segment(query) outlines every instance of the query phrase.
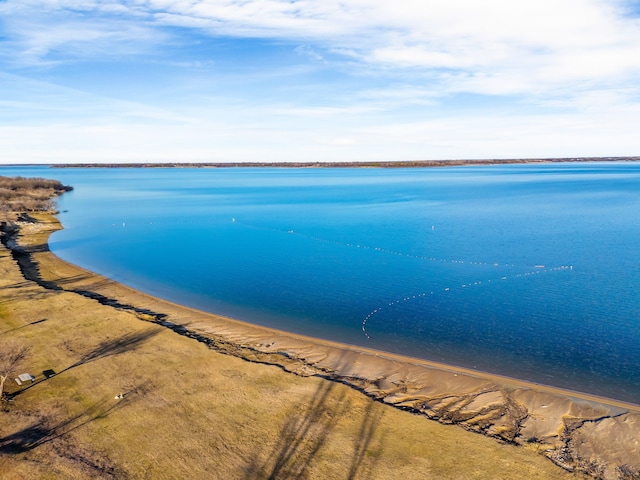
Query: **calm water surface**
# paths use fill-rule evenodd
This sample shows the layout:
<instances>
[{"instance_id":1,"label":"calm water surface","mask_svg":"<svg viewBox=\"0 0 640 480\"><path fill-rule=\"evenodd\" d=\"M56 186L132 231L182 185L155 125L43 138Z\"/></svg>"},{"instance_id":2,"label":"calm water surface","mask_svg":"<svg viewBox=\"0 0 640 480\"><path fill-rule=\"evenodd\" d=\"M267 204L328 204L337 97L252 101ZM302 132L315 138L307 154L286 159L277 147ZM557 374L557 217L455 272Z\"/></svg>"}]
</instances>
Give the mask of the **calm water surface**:
<instances>
[{"instance_id":1,"label":"calm water surface","mask_svg":"<svg viewBox=\"0 0 640 480\"><path fill-rule=\"evenodd\" d=\"M281 329L459 365L640 403L640 163L576 163L568 164L457 167L436 169L53 169L42 167L0 167L0 174L56 178L76 188L59 201L64 230L51 237L51 249L62 258L155 295L198 308Z\"/></svg>"}]
</instances>

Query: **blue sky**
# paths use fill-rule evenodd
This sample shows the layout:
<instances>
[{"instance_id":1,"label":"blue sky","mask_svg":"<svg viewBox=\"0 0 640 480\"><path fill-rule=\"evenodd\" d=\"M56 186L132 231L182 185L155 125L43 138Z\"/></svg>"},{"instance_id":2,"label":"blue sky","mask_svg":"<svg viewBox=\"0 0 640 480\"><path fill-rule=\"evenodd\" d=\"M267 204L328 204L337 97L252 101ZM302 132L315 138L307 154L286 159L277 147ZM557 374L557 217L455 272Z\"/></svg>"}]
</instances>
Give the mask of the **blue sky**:
<instances>
[{"instance_id":1,"label":"blue sky","mask_svg":"<svg viewBox=\"0 0 640 480\"><path fill-rule=\"evenodd\" d=\"M600 156L640 155L640 2L623 0L539 0L535 2L497 0L0 0L0 163L298 161L341 161Z\"/></svg>"}]
</instances>

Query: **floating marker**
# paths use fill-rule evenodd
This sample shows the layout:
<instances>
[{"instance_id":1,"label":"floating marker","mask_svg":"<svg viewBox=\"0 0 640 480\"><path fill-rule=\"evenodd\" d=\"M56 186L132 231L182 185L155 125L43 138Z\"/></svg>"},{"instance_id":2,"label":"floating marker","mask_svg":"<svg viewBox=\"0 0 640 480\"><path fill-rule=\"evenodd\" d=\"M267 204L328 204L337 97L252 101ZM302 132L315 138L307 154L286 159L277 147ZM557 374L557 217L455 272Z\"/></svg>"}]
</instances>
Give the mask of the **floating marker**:
<instances>
[{"instance_id":1,"label":"floating marker","mask_svg":"<svg viewBox=\"0 0 640 480\"><path fill-rule=\"evenodd\" d=\"M274 228L241 222L238 222L242 225L253 228L301 236L310 240L331 244L344 247L355 248L371 249L382 254L392 255L415 259L423 261L453 264L480 266L499 268L516 268L516 264L508 263L473 261L461 259L442 258L416 255L385 249L379 246L370 246L359 243L351 243L311 236L291 229L287 230ZM517 278L528 277L535 274L566 270L573 270L573 265L564 265L557 267L547 269L544 264L536 264L532 266L522 267L532 270L527 272L518 272L510 278ZM387 303L389 307L429 295L434 295L434 291L430 291L404 297ZM373 310L365 316L362 322L362 330L366 338L370 340L371 336L366 332L366 325L369 319L378 314L382 310L382 306ZM458 288L465 288L482 285L482 281L478 281L470 282L463 284ZM440 292L456 292L455 288L446 287ZM501 276L500 279L504 281L508 280L509 276ZM486 279L486 283L491 283L492 279ZM236 218L234 217L231 222L237 222ZM430 229L435 230L435 225L432 225Z\"/></svg>"}]
</instances>

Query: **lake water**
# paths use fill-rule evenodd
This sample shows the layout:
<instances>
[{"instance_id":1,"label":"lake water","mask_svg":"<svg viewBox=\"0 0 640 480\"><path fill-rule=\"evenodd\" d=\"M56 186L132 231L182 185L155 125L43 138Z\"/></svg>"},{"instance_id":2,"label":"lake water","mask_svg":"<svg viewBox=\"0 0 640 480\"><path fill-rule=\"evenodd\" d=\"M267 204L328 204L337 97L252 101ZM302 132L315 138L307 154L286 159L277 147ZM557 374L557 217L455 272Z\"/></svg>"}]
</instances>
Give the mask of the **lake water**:
<instances>
[{"instance_id":1,"label":"lake water","mask_svg":"<svg viewBox=\"0 0 640 480\"><path fill-rule=\"evenodd\" d=\"M43 167L0 167L0 174L56 178L76 188L58 201L65 230L52 235L51 248L59 257L155 295L204 310L299 333L439 361L634 402L640 402L640 163L567 163L413 169L50 169Z\"/></svg>"}]
</instances>

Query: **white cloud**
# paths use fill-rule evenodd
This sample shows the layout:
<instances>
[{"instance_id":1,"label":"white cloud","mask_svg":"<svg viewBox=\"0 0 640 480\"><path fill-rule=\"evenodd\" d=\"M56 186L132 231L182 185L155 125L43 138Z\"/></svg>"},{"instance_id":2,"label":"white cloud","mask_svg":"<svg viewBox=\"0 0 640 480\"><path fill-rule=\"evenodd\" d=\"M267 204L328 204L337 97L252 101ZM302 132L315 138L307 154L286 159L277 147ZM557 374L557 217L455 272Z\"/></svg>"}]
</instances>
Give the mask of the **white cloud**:
<instances>
[{"instance_id":1,"label":"white cloud","mask_svg":"<svg viewBox=\"0 0 640 480\"><path fill-rule=\"evenodd\" d=\"M136 45L166 41L166 36L156 29L163 26L187 27L213 35L249 36L312 43L306 47L319 54L319 47L335 52L349 52L371 66L423 69L453 69L476 75L482 73L485 78L512 76L524 69L543 82L554 70L556 81L588 78L606 71L614 75L637 74L640 67L640 21L623 16L625 2L593 0L539 0L535 2L515 2L507 0L451 0L447 2L403 0L325 0L321 1L255 0L194 0L62 1L8 0L0 9L0 13L23 24L13 29L16 41L22 45L22 53L43 57L53 49L68 45L84 44L89 50L99 43L124 46L131 41ZM27 17L39 19L39 24L28 24Z\"/></svg>"},{"instance_id":2,"label":"white cloud","mask_svg":"<svg viewBox=\"0 0 640 480\"><path fill-rule=\"evenodd\" d=\"M0 44L0 59L4 57L11 64L22 67L54 65L61 63L112 56L130 55L148 52L150 48L165 42L169 39L165 33L140 19L139 12L114 3L98 4L94 2L52 1L41 2L29 0L19 1L9 0L0 4L0 17L5 38ZM100 16L106 13L107 17Z\"/></svg>"},{"instance_id":3,"label":"white cloud","mask_svg":"<svg viewBox=\"0 0 640 480\"><path fill-rule=\"evenodd\" d=\"M532 3L509 0L300 0L8 0L0 4L0 20L6 40L0 41L0 70L23 72L24 77L0 77L0 106L20 121L0 123L0 146L6 159L106 161L328 160L605 155L638 153L634 126L640 122L640 20L629 14L625 0L538 0ZM163 99L148 105L103 96L62 88L47 82L30 84L26 76L71 63L137 55L150 64L179 66L188 73L206 69L215 75L217 62L204 56L166 59L154 55L164 47L226 36L270 40L298 54L301 63L256 70L254 79L239 79L237 87L218 92L221 76L189 79L194 84L211 85L210 90L198 86L189 104L179 105ZM317 90L311 78L314 68L349 78L350 85L323 86L316 96L297 92ZM488 104L486 115L457 102L461 93L482 96ZM248 83L261 84L283 83L291 98L274 91L249 92Z\"/></svg>"},{"instance_id":4,"label":"white cloud","mask_svg":"<svg viewBox=\"0 0 640 480\"><path fill-rule=\"evenodd\" d=\"M13 43L22 59L46 61L51 51L106 53L112 50L120 54L135 53L151 45L165 43L169 34L161 27L178 26L213 35L268 38L305 44L302 50L324 59L323 51L346 54L359 61L355 68L379 69L386 75L398 74L394 70L412 70L430 81L442 82L444 90L492 94L552 90L567 83L598 82L613 85L640 77L640 21L624 16L624 2L595 0L539 0L535 2L515 2L507 0L451 0L447 2L403 0L325 0L321 1L255 0L200 0L56 1L8 0L0 10L11 19ZM451 84L439 73L443 69L454 73Z\"/></svg>"}]
</instances>

